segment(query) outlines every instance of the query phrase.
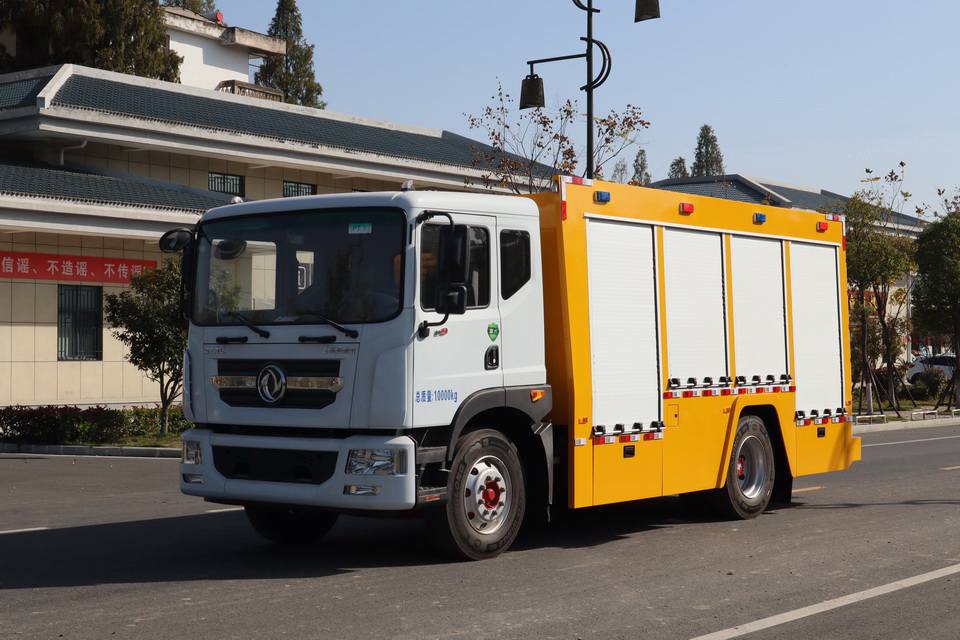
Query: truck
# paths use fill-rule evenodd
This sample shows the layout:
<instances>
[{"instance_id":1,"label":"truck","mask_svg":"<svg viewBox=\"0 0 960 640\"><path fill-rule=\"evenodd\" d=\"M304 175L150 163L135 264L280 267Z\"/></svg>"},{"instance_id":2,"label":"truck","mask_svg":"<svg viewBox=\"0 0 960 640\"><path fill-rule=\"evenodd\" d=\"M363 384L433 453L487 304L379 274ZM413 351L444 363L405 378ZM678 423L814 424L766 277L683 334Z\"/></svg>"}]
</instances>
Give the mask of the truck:
<instances>
[{"instance_id":1,"label":"truck","mask_svg":"<svg viewBox=\"0 0 960 640\"><path fill-rule=\"evenodd\" d=\"M320 195L232 204L206 211L194 228L172 229L160 239L161 250L182 253L183 309L190 328L184 361L183 409L194 428L182 433L181 491L211 502L242 506L258 534L280 543L309 543L329 532L339 514L424 517L433 542L455 557L477 560L495 557L510 547L524 521L549 520L551 510L584 508L671 495L734 519L757 518L772 502L789 502L794 477L845 469L860 458L860 439L853 436L843 217L558 175L548 192L522 196L410 190Z\"/></svg>"}]
</instances>

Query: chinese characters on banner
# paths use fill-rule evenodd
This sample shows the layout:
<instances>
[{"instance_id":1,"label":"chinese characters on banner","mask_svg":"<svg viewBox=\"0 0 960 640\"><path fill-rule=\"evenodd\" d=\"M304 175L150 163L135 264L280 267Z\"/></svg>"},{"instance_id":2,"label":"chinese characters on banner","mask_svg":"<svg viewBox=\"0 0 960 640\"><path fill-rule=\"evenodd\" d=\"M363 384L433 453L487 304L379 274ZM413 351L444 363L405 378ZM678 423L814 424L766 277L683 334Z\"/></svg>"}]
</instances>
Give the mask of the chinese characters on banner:
<instances>
[{"instance_id":1,"label":"chinese characters on banner","mask_svg":"<svg viewBox=\"0 0 960 640\"><path fill-rule=\"evenodd\" d=\"M129 284L131 276L141 273L147 269L157 269L156 260L142 260L119 258L109 258L0 251L0 278L91 282L121 284Z\"/></svg>"}]
</instances>

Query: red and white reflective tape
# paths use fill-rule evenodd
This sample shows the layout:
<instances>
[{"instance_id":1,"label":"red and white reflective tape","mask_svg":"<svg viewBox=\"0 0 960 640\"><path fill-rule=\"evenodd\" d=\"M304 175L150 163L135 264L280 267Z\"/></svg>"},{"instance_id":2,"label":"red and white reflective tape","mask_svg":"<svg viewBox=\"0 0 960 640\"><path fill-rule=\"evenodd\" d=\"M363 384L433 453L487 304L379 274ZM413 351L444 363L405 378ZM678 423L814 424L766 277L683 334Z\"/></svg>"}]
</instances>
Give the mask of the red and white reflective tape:
<instances>
[{"instance_id":1,"label":"red and white reflective tape","mask_svg":"<svg viewBox=\"0 0 960 640\"><path fill-rule=\"evenodd\" d=\"M645 441L662 440L664 437L664 432L660 431L654 432L641 432L629 434L597 436L593 438L593 444L597 445Z\"/></svg>"},{"instance_id":2,"label":"red and white reflective tape","mask_svg":"<svg viewBox=\"0 0 960 640\"><path fill-rule=\"evenodd\" d=\"M796 421L796 426L800 427L801 426L807 426L811 425L813 421L810 419L802 419Z\"/></svg>"},{"instance_id":3,"label":"red and white reflective tape","mask_svg":"<svg viewBox=\"0 0 960 640\"><path fill-rule=\"evenodd\" d=\"M792 393L796 392L796 386L792 385L776 385L772 386L743 386L735 388L721 388L713 389L709 388L665 391L663 394L663 399L675 399L677 398L722 396L752 394L775 393Z\"/></svg>"}]
</instances>

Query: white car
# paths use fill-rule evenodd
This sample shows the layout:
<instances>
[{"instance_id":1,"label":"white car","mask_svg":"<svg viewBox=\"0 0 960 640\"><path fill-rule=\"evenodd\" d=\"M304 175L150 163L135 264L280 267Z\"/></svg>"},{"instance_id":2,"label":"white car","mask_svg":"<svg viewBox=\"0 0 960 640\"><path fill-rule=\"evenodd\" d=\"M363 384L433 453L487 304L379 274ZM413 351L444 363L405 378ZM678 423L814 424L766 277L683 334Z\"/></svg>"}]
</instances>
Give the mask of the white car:
<instances>
[{"instance_id":1,"label":"white car","mask_svg":"<svg viewBox=\"0 0 960 640\"><path fill-rule=\"evenodd\" d=\"M948 379L953 377L954 370L956 366L956 356L952 354L941 354L917 359L910 368L906 371L906 377L909 383L913 384L917 375L921 372L928 369L938 369L944 372Z\"/></svg>"}]
</instances>

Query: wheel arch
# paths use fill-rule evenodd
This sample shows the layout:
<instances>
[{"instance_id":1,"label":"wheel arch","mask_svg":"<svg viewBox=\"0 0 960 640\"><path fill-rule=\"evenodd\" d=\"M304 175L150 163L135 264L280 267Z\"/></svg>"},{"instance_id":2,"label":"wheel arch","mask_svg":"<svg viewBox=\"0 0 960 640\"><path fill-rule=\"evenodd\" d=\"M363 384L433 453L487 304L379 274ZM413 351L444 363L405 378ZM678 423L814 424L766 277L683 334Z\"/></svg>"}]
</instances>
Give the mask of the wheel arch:
<instances>
[{"instance_id":1,"label":"wheel arch","mask_svg":"<svg viewBox=\"0 0 960 640\"><path fill-rule=\"evenodd\" d=\"M459 409L451 426L446 458L448 462L453 460L457 444L469 433L483 429L493 429L500 432L516 446L524 471L529 515L537 519L546 519L553 492L553 448L552 425L542 420L552 407L552 395L548 385L504 388L479 392L470 396ZM531 391L545 391L545 396L536 401L532 401Z\"/></svg>"},{"instance_id":2,"label":"wheel arch","mask_svg":"<svg viewBox=\"0 0 960 640\"><path fill-rule=\"evenodd\" d=\"M792 488L794 473L790 455L788 455L787 442L788 435L784 433L784 426L780 420L780 416L775 406L767 404L746 406L740 411L734 424L734 430L742 417L749 416L754 416L760 419L764 424L773 449L775 469L775 480L772 499L778 502L789 502ZM794 439L790 437L791 444Z\"/></svg>"}]
</instances>

